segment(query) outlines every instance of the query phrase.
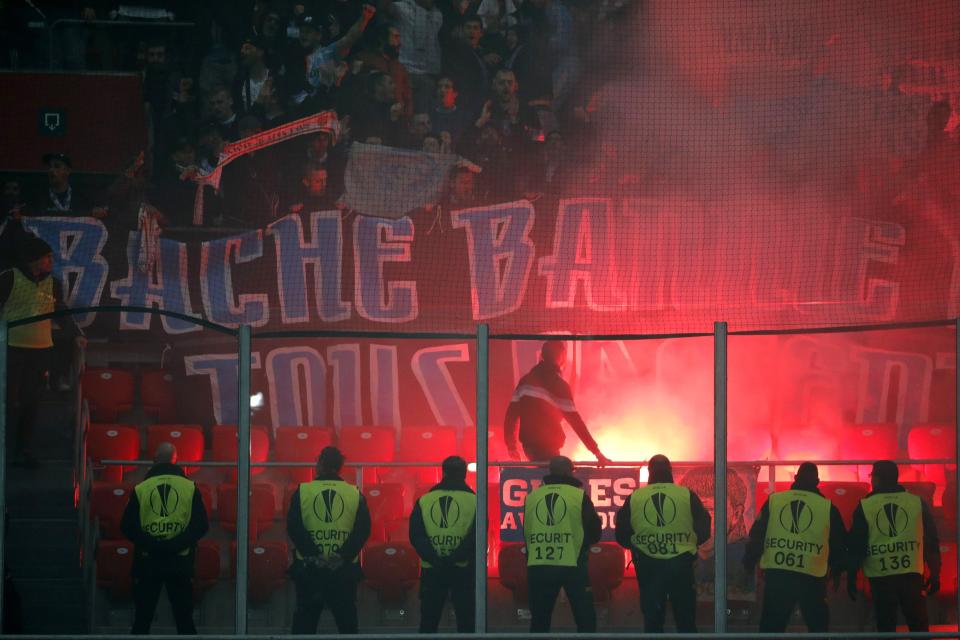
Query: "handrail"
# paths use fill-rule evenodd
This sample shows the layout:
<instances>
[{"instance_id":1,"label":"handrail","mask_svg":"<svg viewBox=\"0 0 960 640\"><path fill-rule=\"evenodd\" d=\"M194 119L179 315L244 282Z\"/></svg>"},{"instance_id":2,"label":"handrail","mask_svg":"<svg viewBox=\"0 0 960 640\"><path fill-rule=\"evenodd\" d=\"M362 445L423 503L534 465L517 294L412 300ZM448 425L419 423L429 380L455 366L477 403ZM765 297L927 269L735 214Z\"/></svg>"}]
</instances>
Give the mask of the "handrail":
<instances>
[{"instance_id":1,"label":"handrail","mask_svg":"<svg viewBox=\"0 0 960 640\"><path fill-rule=\"evenodd\" d=\"M599 633L575 633L551 632L547 637L558 640L596 640L601 637L623 640L781 640L785 638L837 640L887 640L904 639L917 640L960 639L960 631L905 632L787 632L779 633L733 632L717 633L709 632L683 633L671 632L656 634L633 632L617 632L605 630ZM413 633L405 634L387 633L358 634L350 637L360 640L395 640L399 638L430 638L434 640L457 640L470 639L497 640L532 640L545 637L527 632L489 633L448 633L426 634ZM204 640L288 640L294 636L283 634L203 634ZM83 637L87 640L136 640L142 636L107 634L91 634ZM34 635L16 636L28 640L62 640L64 636L60 635ZM316 634L308 637L317 640L331 640L343 637L338 634ZM179 640L182 636L153 633L152 637L158 640Z\"/></svg>"},{"instance_id":2,"label":"handrail","mask_svg":"<svg viewBox=\"0 0 960 640\"><path fill-rule=\"evenodd\" d=\"M48 42L48 69L54 72L54 31L62 25L75 25L109 27L160 28L196 28L196 23L191 22L163 21L106 20L88 20L72 18L62 18L53 21L47 28Z\"/></svg>"}]
</instances>

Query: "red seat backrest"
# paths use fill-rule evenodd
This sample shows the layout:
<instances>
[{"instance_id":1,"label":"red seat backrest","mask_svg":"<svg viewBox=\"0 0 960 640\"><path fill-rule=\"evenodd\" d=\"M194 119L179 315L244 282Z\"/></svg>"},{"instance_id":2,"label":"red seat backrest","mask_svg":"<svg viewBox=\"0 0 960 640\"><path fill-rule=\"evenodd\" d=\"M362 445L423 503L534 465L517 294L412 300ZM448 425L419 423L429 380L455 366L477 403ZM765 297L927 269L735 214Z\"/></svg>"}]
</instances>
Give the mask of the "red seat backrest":
<instances>
[{"instance_id":1,"label":"red seat backrest","mask_svg":"<svg viewBox=\"0 0 960 640\"><path fill-rule=\"evenodd\" d=\"M526 601L528 591L526 550L524 543L504 543L500 549L498 563L499 567L500 581L505 587L511 590L518 601Z\"/></svg>"},{"instance_id":2,"label":"red seat backrest","mask_svg":"<svg viewBox=\"0 0 960 640\"><path fill-rule=\"evenodd\" d=\"M147 427L147 455L151 457L161 443L166 442L176 445L178 463L203 461L205 447L202 427L197 424L155 424ZM197 467L185 467L185 472L189 474L195 471Z\"/></svg>"},{"instance_id":3,"label":"red seat backrest","mask_svg":"<svg viewBox=\"0 0 960 640\"><path fill-rule=\"evenodd\" d=\"M934 497L936 489L935 483L927 481L916 481L914 482L902 482L900 483L907 491L920 497L927 503L927 505L932 507L934 501Z\"/></svg>"},{"instance_id":4,"label":"red seat backrest","mask_svg":"<svg viewBox=\"0 0 960 640\"><path fill-rule=\"evenodd\" d=\"M87 368L81 376L82 397L87 401L92 419L101 422L109 422L116 421L120 413L128 411L133 407L134 399L134 381L133 374L129 371L120 369L102 368Z\"/></svg>"},{"instance_id":5,"label":"red seat backrest","mask_svg":"<svg viewBox=\"0 0 960 640\"><path fill-rule=\"evenodd\" d=\"M251 538L255 539L259 532L269 527L275 516L275 500L272 485L259 483L251 485L251 492L249 502L249 513ZM218 487L217 495L219 519L222 527L232 533L236 530L237 518L237 486L230 484L223 484Z\"/></svg>"},{"instance_id":6,"label":"red seat backrest","mask_svg":"<svg viewBox=\"0 0 960 640\"><path fill-rule=\"evenodd\" d=\"M897 458L899 449L898 438L898 425L894 423L865 423L863 424L849 425L843 429L843 435L840 439L840 454L842 459L892 460Z\"/></svg>"},{"instance_id":7,"label":"red seat backrest","mask_svg":"<svg viewBox=\"0 0 960 640\"><path fill-rule=\"evenodd\" d=\"M399 542L409 542L409 518L392 519L384 523L384 533L386 541Z\"/></svg>"},{"instance_id":8,"label":"red seat backrest","mask_svg":"<svg viewBox=\"0 0 960 640\"><path fill-rule=\"evenodd\" d=\"M594 594L594 598L598 601L605 601L609 600L611 592L622 583L626 563L623 548L615 543L601 543L590 546L588 558L588 570Z\"/></svg>"},{"instance_id":9,"label":"red seat backrest","mask_svg":"<svg viewBox=\"0 0 960 640\"><path fill-rule=\"evenodd\" d=\"M132 584L131 572L133 561L133 545L127 541L107 540L101 540L98 544L95 557L97 577L96 582L98 587L107 589L113 598L122 600L130 596Z\"/></svg>"},{"instance_id":10,"label":"red seat backrest","mask_svg":"<svg viewBox=\"0 0 960 640\"><path fill-rule=\"evenodd\" d=\"M221 570L220 551L219 543L215 540L205 538L198 541L195 558L193 586L194 598L198 598L205 592L215 586L219 579Z\"/></svg>"},{"instance_id":11,"label":"red seat backrest","mask_svg":"<svg viewBox=\"0 0 960 640\"><path fill-rule=\"evenodd\" d=\"M957 543L954 541L945 542L941 541L940 545L941 563L941 589L939 597L953 600L956 596L958 588L957 549Z\"/></svg>"},{"instance_id":12,"label":"red seat backrest","mask_svg":"<svg viewBox=\"0 0 960 640\"><path fill-rule=\"evenodd\" d=\"M120 460L138 460L140 452L140 438L138 430L131 425L90 423L89 427L87 445L88 455L93 461L96 470L100 470L103 481L120 482L124 472L136 468L131 465L115 465L98 467L101 460L109 459Z\"/></svg>"},{"instance_id":13,"label":"red seat backrest","mask_svg":"<svg viewBox=\"0 0 960 640\"><path fill-rule=\"evenodd\" d=\"M396 431L393 427L379 426L351 426L341 428L338 434L338 445L349 463L368 462L390 462L394 460L396 445ZM376 466L364 467L363 484L370 484L376 482L379 474Z\"/></svg>"},{"instance_id":14,"label":"red seat backrest","mask_svg":"<svg viewBox=\"0 0 960 640\"><path fill-rule=\"evenodd\" d=\"M398 483L383 483L369 486L364 488L364 493L371 516L372 521L382 526L388 521L403 518L404 514L404 498L405 490L403 485Z\"/></svg>"},{"instance_id":15,"label":"red seat backrest","mask_svg":"<svg viewBox=\"0 0 960 640\"><path fill-rule=\"evenodd\" d=\"M323 448L332 444L334 433L332 429L312 426L300 427L278 427L275 433L275 456L277 461L290 462L306 462L315 463ZM307 467L285 468L285 472L294 482L308 482L314 478L314 467Z\"/></svg>"},{"instance_id":16,"label":"red seat backrest","mask_svg":"<svg viewBox=\"0 0 960 640\"><path fill-rule=\"evenodd\" d=\"M140 396L144 411L149 414L154 415L159 422L169 423L175 422L177 418L177 398L172 372L156 369L141 372L140 391Z\"/></svg>"},{"instance_id":17,"label":"red seat backrest","mask_svg":"<svg viewBox=\"0 0 960 640\"><path fill-rule=\"evenodd\" d=\"M363 569L367 585L377 592L381 604L399 604L404 602L407 593L417 582L419 575L419 558L410 543L396 542L385 542L367 546L362 555Z\"/></svg>"},{"instance_id":18,"label":"red seat backrest","mask_svg":"<svg viewBox=\"0 0 960 640\"><path fill-rule=\"evenodd\" d=\"M115 483L95 481L92 486L90 496L90 516L99 520L101 536L107 539L116 539L122 537L120 526L122 515L130 499L133 485L128 483Z\"/></svg>"},{"instance_id":19,"label":"red seat backrest","mask_svg":"<svg viewBox=\"0 0 960 640\"><path fill-rule=\"evenodd\" d=\"M286 571L289 565L289 548L286 541L278 540L260 541L248 547L248 580L247 593L248 599L252 602L260 604L266 603L274 592L285 584L287 579ZM236 542L231 542L231 577L236 579Z\"/></svg>"},{"instance_id":20,"label":"red seat backrest","mask_svg":"<svg viewBox=\"0 0 960 640\"><path fill-rule=\"evenodd\" d=\"M440 462L447 457L458 453L456 428L444 426L414 426L402 428L399 439L399 447L396 460L406 462L421 462L432 463L424 467L416 467L417 482L436 482L440 477Z\"/></svg>"},{"instance_id":21,"label":"red seat backrest","mask_svg":"<svg viewBox=\"0 0 960 640\"><path fill-rule=\"evenodd\" d=\"M914 426L908 434L908 453L910 458L918 460L927 459L934 459L955 458L956 446L956 434L955 429L952 425L940 424L923 424ZM947 469L955 469L955 464L928 464L918 466L922 468L925 479L934 482L941 493L947 484Z\"/></svg>"},{"instance_id":22,"label":"red seat backrest","mask_svg":"<svg viewBox=\"0 0 960 640\"><path fill-rule=\"evenodd\" d=\"M238 454L238 430L236 425L214 425L212 429L212 456L214 461L227 462L236 462ZM252 427L250 431L251 436L250 451L250 463L267 461L269 454L269 437L265 429ZM265 467L251 467L251 474L258 474L265 471ZM234 483L236 480L237 470L233 469L226 474Z\"/></svg>"},{"instance_id":23,"label":"red seat backrest","mask_svg":"<svg viewBox=\"0 0 960 640\"><path fill-rule=\"evenodd\" d=\"M821 482L818 487L824 497L828 498L839 511L847 528L851 526L853 514L861 499L869 493L871 489L869 484L856 482Z\"/></svg>"}]
</instances>

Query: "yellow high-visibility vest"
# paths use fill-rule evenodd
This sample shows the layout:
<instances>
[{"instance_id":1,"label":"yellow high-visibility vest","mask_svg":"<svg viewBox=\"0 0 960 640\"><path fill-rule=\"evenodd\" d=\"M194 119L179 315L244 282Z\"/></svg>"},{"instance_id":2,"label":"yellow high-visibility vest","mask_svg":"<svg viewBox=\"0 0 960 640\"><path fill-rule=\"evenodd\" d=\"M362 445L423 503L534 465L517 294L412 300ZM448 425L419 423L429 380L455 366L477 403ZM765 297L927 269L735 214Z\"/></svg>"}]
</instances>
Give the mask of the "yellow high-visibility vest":
<instances>
[{"instance_id":1,"label":"yellow high-visibility vest","mask_svg":"<svg viewBox=\"0 0 960 640\"><path fill-rule=\"evenodd\" d=\"M868 529L867 554L863 563L864 574L868 577L877 577L913 573L923 574L923 538L922 503L918 496L904 492L879 493L860 500Z\"/></svg>"},{"instance_id":2,"label":"yellow high-visibility vest","mask_svg":"<svg viewBox=\"0 0 960 640\"><path fill-rule=\"evenodd\" d=\"M140 527L144 532L158 539L169 540L183 532L191 521L195 484L190 480L181 476L169 474L162 474L145 479L134 488L139 504ZM187 555L190 549L183 549L179 555Z\"/></svg>"},{"instance_id":3,"label":"yellow high-visibility vest","mask_svg":"<svg viewBox=\"0 0 960 640\"><path fill-rule=\"evenodd\" d=\"M8 322L53 312L54 308L53 276L49 276L39 282L35 282L26 277L19 269L14 268L3 273L13 273L13 285L8 298L2 309L2 318ZM40 349L53 346L50 318L28 324L11 328L8 333L8 345L14 347Z\"/></svg>"},{"instance_id":4,"label":"yellow high-visibility vest","mask_svg":"<svg viewBox=\"0 0 960 640\"><path fill-rule=\"evenodd\" d=\"M767 502L769 515L760 566L765 569L781 569L819 577L826 575L829 555L829 535L831 503L828 499L810 491L789 490L772 494Z\"/></svg>"},{"instance_id":5,"label":"yellow high-visibility vest","mask_svg":"<svg viewBox=\"0 0 960 640\"><path fill-rule=\"evenodd\" d=\"M660 559L669 559L685 553L696 554L697 542L690 506L690 491L685 487L671 483L653 483L637 489L630 496L631 526L634 532L631 538L631 543L636 550L651 558Z\"/></svg>"},{"instance_id":6,"label":"yellow high-visibility vest","mask_svg":"<svg viewBox=\"0 0 960 640\"><path fill-rule=\"evenodd\" d=\"M475 521L477 499L475 494L467 491L451 490L435 490L427 493L418 500L423 518L425 530L432 546L439 556L444 557L449 555L460 546ZM464 567L468 566L468 561L460 561L455 566ZM422 560L421 563L424 568L431 568L430 563Z\"/></svg>"},{"instance_id":7,"label":"yellow high-visibility vest","mask_svg":"<svg viewBox=\"0 0 960 640\"><path fill-rule=\"evenodd\" d=\"M322 556L326 557L338 552L353 530L360 501L360 492L356 487L341 480L316 480L300 484L299 492L302 522L314 541Z\"/></svg>"},{"instance_id":8,"label":"yellow high-visibility vest","mask_svg":"<svg viewBox=\"0 0 960 640\"><path fill-rule=\"evenodd\" d=\"M526 544L528 566L576 566L583 542L584 534L582 519L582 504L584 491L576 487L563 484L544 484L527 495L524 505L524 518L523 525Z\"/></svg>"}]
</instances>

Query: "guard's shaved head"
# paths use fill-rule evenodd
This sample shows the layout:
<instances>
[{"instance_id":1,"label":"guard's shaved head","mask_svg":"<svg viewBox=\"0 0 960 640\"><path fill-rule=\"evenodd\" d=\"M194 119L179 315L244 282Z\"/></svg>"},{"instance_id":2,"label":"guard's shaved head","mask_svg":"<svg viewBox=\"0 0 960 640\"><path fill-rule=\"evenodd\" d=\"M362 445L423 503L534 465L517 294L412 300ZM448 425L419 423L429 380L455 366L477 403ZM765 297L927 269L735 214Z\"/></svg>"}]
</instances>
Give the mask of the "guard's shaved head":
<instances>
[{"instance_id":1,"label":"guard's shaved head","mask_svg":"<svg viewBox=\"0 0 960 640\"><path fill-rule=\"evenodd\" d=\"M549 471L551 475L566 476L573 476L574 467L573 463L568 457L562 456L554 456L549 462Z\"/></svg>"},{"instance_id":2,"label":"guard's shaved head","mask_svg":"<svg viewBox=\"0 0 960 640\"><path fill-rule=\"evenodd\" d=\"M154 464L166 463L175 464L177 460L177 451L174 444L167 442L163 442L158 445L154 455Z\"/></svg>"}]
</instances>

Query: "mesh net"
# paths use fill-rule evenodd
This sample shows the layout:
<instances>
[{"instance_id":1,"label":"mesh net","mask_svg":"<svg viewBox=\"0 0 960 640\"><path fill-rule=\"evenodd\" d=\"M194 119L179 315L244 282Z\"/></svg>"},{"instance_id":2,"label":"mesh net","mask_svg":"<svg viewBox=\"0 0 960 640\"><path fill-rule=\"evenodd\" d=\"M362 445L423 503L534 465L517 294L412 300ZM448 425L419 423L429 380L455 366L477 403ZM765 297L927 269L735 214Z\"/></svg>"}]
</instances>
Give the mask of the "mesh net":
<instances>
[{"instance_id":1,"label":"mesh net","mask_svg":"<svg viewBox=\"0 0 960 640\"><path fill-rule=\"evenodd\" d=\"M691 2L528 3L505 27L480 17L485 31L478 48L470 46L473 19L442 23L439 70L418 68L408 2L394 3L408 94L375 69L398 62L380 57L388 22L379 15L344 63L308 59L306 79L275 63L265 100L243 113L252 86L241 51L231 135L204 123L184 138L176 120L154 120L156 143L145 169L136 164L100 197L111 205L107 218L30 217L25 225L53 245L69 303L156 306L230 326L248 323L259 329L385 329L470 332L477 322L489 322L494 332L617 334L705 332L724 319L733 331L942 320L958 315L958 141L959 9L950 1L891 1L868 3ZM201 331L188 323L130 313L82 320L113 330ZM200 77L208 116L217 114L217 87ZM284 117L263 110L274 88ZM451 108L444 78L453 78L456 109ZM412 104L394 103L394 96L410 95Z\"/></svg>"}]
</instances>

